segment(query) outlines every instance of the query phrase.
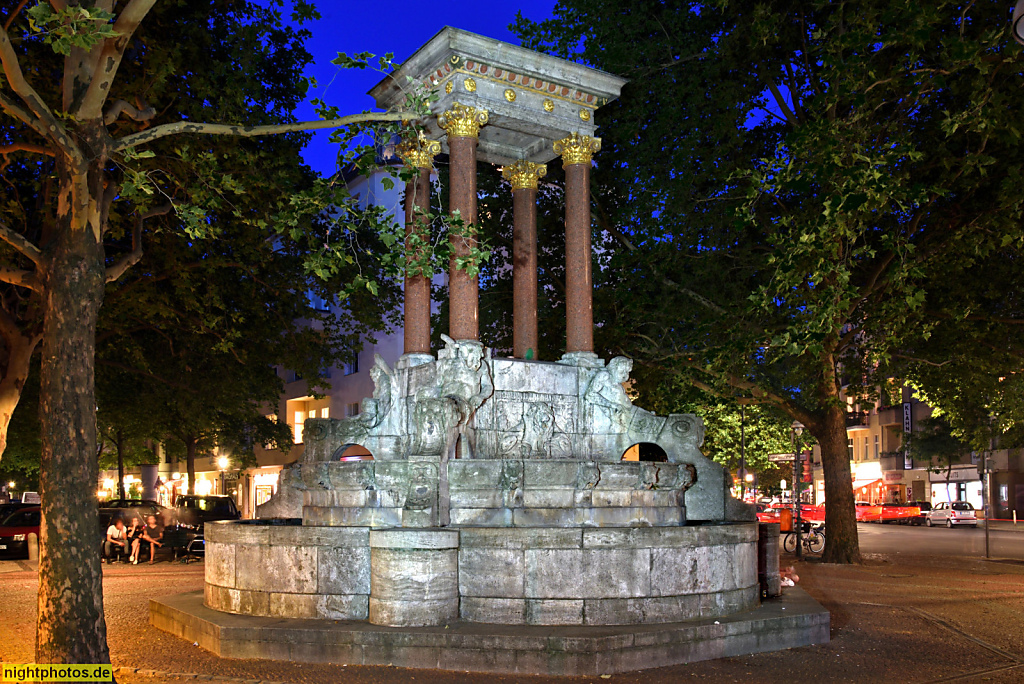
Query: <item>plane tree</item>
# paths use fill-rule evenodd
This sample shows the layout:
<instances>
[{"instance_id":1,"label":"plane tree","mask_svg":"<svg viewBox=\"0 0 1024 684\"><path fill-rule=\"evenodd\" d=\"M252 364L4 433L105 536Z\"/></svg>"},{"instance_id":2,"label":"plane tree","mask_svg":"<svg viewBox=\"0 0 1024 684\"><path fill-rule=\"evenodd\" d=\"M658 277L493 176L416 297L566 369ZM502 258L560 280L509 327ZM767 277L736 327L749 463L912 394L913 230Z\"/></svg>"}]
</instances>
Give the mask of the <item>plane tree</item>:
<instances>
[{"instance_id":1,"label":"plane tree","mask_svg":"<svg viewBox=\"0 0 1024 684\"><path fill-rule=\"evenodd\" d=\"M294 156L289 194L270 206L247 198L274 188L284 178L274 166L275 136L300 136L306 131L331 128L340 147L339 160L364 167L373 163L375 148L359 141L390 138L423 113L425 98L411 94L404 111L342 115L334 107L318 101L320 120L300 123L291 112L307 91L302 69L310 57L301 44L308 34L295 26L314 15L308 2L258 4L217 0L204 3L97 0L53 0L32 5L18 2L0 24L0 111L0 152L8 191L0 209L2 252L0 317L0 438L4 435L27 375L28 360L39 347L42 514L36 662L109 663L102 606L101 569L95 549L98 522L92 513L97 472L94 368L97 323L106 288L137 266L152 235L162 230L182 231L198 244L219 237L225 216L263 234L266 240L301 244L305 270L317 276L340 279L342 293L378 288L365 264L374 257L359 242L359 231L386 232L382 211L362 211L341 182L315 178L303 186ZM366 68L373 55L338 56L337 65ZM244 178L221 165L228 159L248 164ZM328 207L334 207L327 221L314 221ZM390 70L390 57L384 57L378 68Z\"/></svg>"},{"instance_id":2,"label":"plane tree","mask_svg":"<svg viewBox=\"0 0 1024 684\"><path fill-rule=\"evenodd\" d=\"M619 99L597 112L603 143L594 178L598 187L612 188L629 200L611 204L610 222L625 235L609 264L617 279L598 334L613 347L733 402L771 405L805 426L821 446L826 496L826 562L860 561L846 432L850 402L871 401L912 330L925 330L928 285L949 263L1019 248L1022 198L1019 124L1021 51L1011 40L1005 3L804 2L651 4L643 11L622 0L560 0L552 20L535 23L520 17L515 27L527 45L580 60L630 79Z\"/></svg>"}]
</instances>

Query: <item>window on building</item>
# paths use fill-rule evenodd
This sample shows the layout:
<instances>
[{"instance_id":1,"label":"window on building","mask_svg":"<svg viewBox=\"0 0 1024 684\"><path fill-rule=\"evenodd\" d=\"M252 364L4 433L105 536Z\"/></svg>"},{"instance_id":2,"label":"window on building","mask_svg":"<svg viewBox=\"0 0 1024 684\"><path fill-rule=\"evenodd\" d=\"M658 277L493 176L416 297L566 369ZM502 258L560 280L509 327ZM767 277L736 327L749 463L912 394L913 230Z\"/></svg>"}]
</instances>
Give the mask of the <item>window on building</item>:
<instances>
[{"instance_id":1,"label":"window on building","mask_svg":"<svg viewBox=\"0 0 1024 684\"><path fill-rule=\"evenodd\" d=\"M344 372L345 376L354 374L359 372L358 356L356 356L351 363L346 363L344 366Z\"/></svg>"},{"instance_id":2,"label":"window on building","mask_svg":"<svg viewBox=\"0 0 1024 684\"><path fill-rule=\"evenodd\" d=\"M329 407L325 407L320 410L320 418L325 419L329 418Z\"/></svg>"},{"instance_id":3,"label":"window on building","mask_svg":"<svg viewBox=\"0 0 1024 684\"><path fill-rule=\"evenodd\" d=\"M874 458L879 460L880 454L880 435L874 435Z\"/></svg>"},{"instance_id":4,"label":"window on building","mask_svg":"<svg viewBox=\"0 0 1024 684\"><path fill-rule=\"evenodd\" d=\"M295 444L299 444L303 442L303 425L305 418L305 411L296 411L294 415L293 436L293 440Z\"/></svg>"},{"instance_id":5,"label":"window on building","mask_svg":"<svg viewBox=\"0 0 1024 684\"><path fill-rule=\"evenodd\" d=\"M317 410L313 409L315 410L312 410L308 411L307 417L311 419L313 419L317 418L318 414Z\"/></svg>"},{"instance_id":6,"label":"window on building","mask_svg":"<svg viewBox=\"0 0 1024 684\"><path fill-rule=\"evenodd\" d=\"M956 501L965 501L967 497L967 484L964 482L958 482L956 486Z\"/></svg>"},{"instance_id":7,"label":"window on building","mask_svg":"<svg viewBox=\"0 0 1024 684\"><path fill-rule=\"evenodd\" d=\"M866 435L863 439L863 460L870 460L869 449L869 439Z\"/></svg>"},{"instance_id":8,"label":"window on building","mask_svg":"<svg viewBox=\"0 0 1024 684\"><path fill-rule=\"evenodd\" d=\"M347 404L346 411L346 415L349 417L359 416L360 412L360 404L357 402Z\"/></svg>"},{"instance_id":9,"label":"window on building","mask_svg":"<svg viewBox=\"0 0 1024 684\"><path fill-rule=\"evenodd\" d=\"M855 460L854 449L854 442L853 438L848 438L848 456L851 461Z\"/></svg>"}]
</instances>

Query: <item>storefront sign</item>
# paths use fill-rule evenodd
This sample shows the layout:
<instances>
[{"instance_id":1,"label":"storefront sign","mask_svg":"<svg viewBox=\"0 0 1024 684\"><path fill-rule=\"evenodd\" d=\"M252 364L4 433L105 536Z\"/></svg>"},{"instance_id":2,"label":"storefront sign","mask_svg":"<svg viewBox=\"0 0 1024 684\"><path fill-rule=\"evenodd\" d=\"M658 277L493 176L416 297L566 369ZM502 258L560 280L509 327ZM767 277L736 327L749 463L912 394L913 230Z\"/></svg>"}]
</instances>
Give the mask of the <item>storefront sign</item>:
<instances>
[{"instance_id":1,"label":"storefront sign","mask_svg":"<svg viewBox=\"0 0 1024 684\"><path fill-rule=\"evenodd\" d=\"M913 423L912 404L908 402L903 404L903 428L905 433L910 433L913 429Z\"/></svg>"},{"instance_id":2,"label":"storefront sign","mask_svg":"<svg viewBox=\"0 0 1024 684\"><path fill-rule=\"evenodd\" d=\"M957 468L948 473L949 474L948 481L952 482L971 481L980 480L977 468ZM929 480L932 482L947 482L947 470L942 469L937 473L933 471L929 472Z\"/></svg>"},{"instance_id":3,"label":"storefront sign","mask_svg":"<svg viewBox=\"0 0 1024 684\"><path fill-rule=\"evenodd\" d=\"M794 460L794 456L793 452L788 454L769 454L767 459L771 462L791 462Z\"/></svg>"},{"instance_id":4,"label":"storefront sign","mask_svg":"<svg viewBox=\"0 0 1024 684\"><path fill-rule=\"evenodd\" d=\"M889 484L897 484L902 483L903 479L903 471L885 471L883 474L883 479L884 483Z\"/></svg>"}]
</instances>

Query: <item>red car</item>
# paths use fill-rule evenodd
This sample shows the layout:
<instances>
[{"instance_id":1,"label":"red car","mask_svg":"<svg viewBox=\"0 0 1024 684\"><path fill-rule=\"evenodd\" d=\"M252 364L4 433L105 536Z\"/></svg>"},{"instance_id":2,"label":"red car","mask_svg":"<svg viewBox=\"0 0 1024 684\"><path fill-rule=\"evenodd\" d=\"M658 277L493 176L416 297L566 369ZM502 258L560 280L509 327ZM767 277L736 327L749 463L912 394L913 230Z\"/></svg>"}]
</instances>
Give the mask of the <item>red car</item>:
<instances>
[{"instance_id":1,"label":"red car","mask_svg":"<svg viewBox=\"0 0 1024 684\"><path fill-rule=\"evenodd\" d=\"M9 514L6 519L0 522L0 556L11 558L28 557L28 551L27 536L32 533L39 535L40 529L41 510L39 506L34 506L17 510Z\"/></svg>"}]
</instances>

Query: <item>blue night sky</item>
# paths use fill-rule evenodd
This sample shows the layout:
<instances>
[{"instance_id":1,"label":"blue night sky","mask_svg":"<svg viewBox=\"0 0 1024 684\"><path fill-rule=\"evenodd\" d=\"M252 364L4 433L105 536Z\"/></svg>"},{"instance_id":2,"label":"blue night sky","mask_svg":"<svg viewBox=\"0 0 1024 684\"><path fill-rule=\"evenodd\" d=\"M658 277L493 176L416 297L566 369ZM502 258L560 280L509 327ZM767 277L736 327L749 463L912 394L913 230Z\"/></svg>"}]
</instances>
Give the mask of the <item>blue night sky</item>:
<instances>
[{"instance_id":1,"label":"blue night sky","mask_svg":"<svg viewBox=\"0 0 1024 684\"><path fill-rule=\"evenodd\" d=\"M308 26L313 34L306 45L316 60L307 73L318 81L319 88L310 90L308 97L319 97L340 108L342 115L374 108L373 100L365 93L382 77L377 71L339 70L329 63L339 51L351 54L366 51L379 55L392 51L398 61L404 60L444 26L449 25L493 38L520 44L508 29L518 10L532 20L542 20L550 17L555 0L519 0L512 2L497 1L485 3L391 0L386 2L322 0L315 4L323 18ZM329 131L316 134L304 153L305 160L316 170L325 175L334 173L337 146L328 143ZM312 107L305 103L296 113L303 119L316 119Z\"/></svg>"}]
</instances>

